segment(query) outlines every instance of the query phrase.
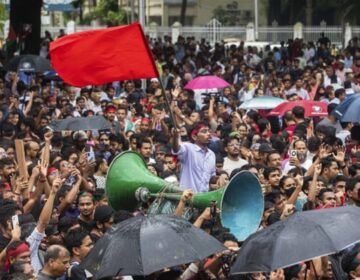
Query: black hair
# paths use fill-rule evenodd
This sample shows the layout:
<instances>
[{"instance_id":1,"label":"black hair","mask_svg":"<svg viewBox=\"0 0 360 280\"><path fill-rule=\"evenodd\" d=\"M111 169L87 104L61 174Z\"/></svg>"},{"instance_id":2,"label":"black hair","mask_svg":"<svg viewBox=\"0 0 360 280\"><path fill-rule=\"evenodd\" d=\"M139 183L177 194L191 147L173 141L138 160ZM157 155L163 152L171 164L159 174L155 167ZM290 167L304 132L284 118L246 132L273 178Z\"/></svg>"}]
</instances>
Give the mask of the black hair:
<instances>
[{"instance_id":1,"label":"black hair","mask_svg":"<svg viewBox=\"0 0 360 280\"><path fill-rule=\"evenodd\" d=\"M10 218L15 215L16 211L19 210L19 206L14 202L9 200L4 200L3 199L2 204L0 207L0 224L5 228L7 228L7 222L12 219Z\"/></svg>"},{"instance_id":2,"label":"black hair","mask_svg":"<svg viewBox=\"0 0 360 280\"><path fill-rule=\"evenodd\" d=\"M73 217L72 217L65 216L61 218L58 223L58 231L61 232L65 233L72 227L78 224L79 223L77 218Z\"/></svg>"},{"instance_id":3,"label":"black hair","mask_svg":"<svg viewBox=\"0 0 360 280\"><path fill-rule=\"evenodd\" d=\"M223 243L227 241L229 241L238 242L238 241L234 235L228 232L222 232L216 236L216 238L219 242Z\"/></svg>"},{"instance_id":4,"label":"black hair","mask_svg":"<svg viewBox=\"0 0 360 280\"><path fill-rule=\"evenodd\" d=\"M349 191L353 191L356 185L356 184L360 182L360 177L354 177L356 178L352 178L346 181L346 189L347 193Z\"/></svg>"},{"instance_id":5,"label":"black hair","mask_svg":"<svg viewBox=\"0 0 360 280\"><path fill-rule=\"evenodd\" d=\"M264 178L268 180L271 173L275 172L276 171L280 172L281 175L281 170L279 168L275 167L266 167L264 171Z\"/></svg>"},{"instance_id":6,"label":"black hair","mask_svg":"<svg viewBox=\"0 0 360 280\"><path fill-rule=\"evenodd\" d=\"M282 194L279 189L275 189L265 195L265 201L268 201L274 204L276 203L276 200L280 199L282 195Z\"/></svg>"},{"instance_id":7,"label":"black hair","mask_svg":"<svg viewBox=\"0 0 360 280\"><path fill-rule=\"evenodd\" d=\"M313 153L319 150L321 144L321 140L317 137L315 136L313 136L307 139L307 145L309 152L312 152Z\"/></svg>"},{"instance_id":8,"label":"black hair","mask_svg":"<svg viewBox=\"0 0 360 280\"><path fill-rule=\"evenodd\" d=\"M329 157L324 158L321 160L321 164L322 168L321 173L322 174L325 169L325 168L329 168L332 164L334 162L338 163L337 162L332 156L327 156Z\"/></svg>"},{"instance_id":9,"label":"black hair","mask_svg":"<svg viewBox=\"0 0 360 280\"><path fill-rule=\"evenodd\" d=\"M115 212L113 217L114 221L114 224L116 224L126 220L133 217L132 213L126 210L119 210Z\"/></svg>"},{"instance_id":10,"label":"black hair","mask_svg":"<svg viewBox=\"0 0 360 280\"><path fill-rule=\"evenodd\" d=\"M270 123L268 119L264 118L261 119L257 121L259 122L257 122L260 132L261 133L263 133L267 128Z\"/></svg>"},{"instance_id":11,"label":"black hair","mask_svg":"<svg viewBox=\"0 0 360 280\"><path fill-rule=\"evenodd\" d=\"M232 140L236 140L239 141L237 137L229 137L231 136L227 137L223 140L223 146L226 147Z\"/></svg>"},{"instance_id":12,"label":"black hair","mask_svg":"<svg viewBox=\"0 0 360 280\"><path fill-rule=\"evenodd\" d=\"M64 240L64 244L66 248L67 248L71 255L73 255L73 248L79 247L81 246L84 239L89 235L88 231L82 228L83 227L78 227L76 228L71 230L65 235Z\"/></svg>"},{"instance_id":13,"label":"black hair","mask_svg":"<svg viewBox=\"0 0 360 280\"><path fill-rule=\"evenodd\" d=\"M136 147L139 149L141 149L142 145L145 143L152 144L152 141L147 137L142 137L139 139L137 139Z\"/></svg>"},{"instance_id":14,"label":"black hair","mask_svg":"<svg viewBox=\"0 0 360 280\"><path fill-rule=\"evenodd\" d=\"M299 106L295 106L292 110L292 112L295 117L296 118L300 119L304 119L305 111L305 109L303 107Z\"/></svg>"},{"instance_id":15,"label":"black hair","mask_svg":"<svg viewBox=\"0 0 360 280\"><path fill-rule=\"evenodd\" d=\"M328 192L333 192L331 193L335 192L330 188L324 188L320 190L318 194L318 198L321 200L323 200L324 196L324 194Z\"/></svg>"}]
</instances>

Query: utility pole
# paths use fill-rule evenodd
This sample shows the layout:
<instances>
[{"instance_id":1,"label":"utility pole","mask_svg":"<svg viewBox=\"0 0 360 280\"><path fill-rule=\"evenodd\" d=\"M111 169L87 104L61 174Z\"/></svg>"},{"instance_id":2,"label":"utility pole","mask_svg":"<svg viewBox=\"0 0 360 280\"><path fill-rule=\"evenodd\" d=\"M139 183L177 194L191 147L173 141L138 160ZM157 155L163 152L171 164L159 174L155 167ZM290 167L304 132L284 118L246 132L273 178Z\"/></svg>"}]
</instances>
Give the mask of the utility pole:
<instances>
[{"instance_id":1,"label":"utility pole","mask_svg":"<svg viewBox=\"0 0 360 280\"><path fill-rule=\"evenodd\" d=\"M131 16L131 23L134 23L135 20L134 15L134 7L135 9L134 5L134 1L133 0L129 0L130 2Z\"/></svg>"},{"instance_id":2,"label":"utility pole","mask_svg":"<svg viewBox=\"0 0 360 280\"><path fill-rule=\"evenodd\" d=\"M139 21L140 23L143 27L144 29L145 23L145 0L139 0Z\"/></svg>"},{"instance_id":3,"label":"utility pole","mask_svg":"<svg viewBox=\"0 0 360 280\"><path fill-rule=\"evenodd\" d=\"M259 40L258 39L258 0L254 0L254 7L255 23L255 41Z\"/></svg>"}]
</instances>

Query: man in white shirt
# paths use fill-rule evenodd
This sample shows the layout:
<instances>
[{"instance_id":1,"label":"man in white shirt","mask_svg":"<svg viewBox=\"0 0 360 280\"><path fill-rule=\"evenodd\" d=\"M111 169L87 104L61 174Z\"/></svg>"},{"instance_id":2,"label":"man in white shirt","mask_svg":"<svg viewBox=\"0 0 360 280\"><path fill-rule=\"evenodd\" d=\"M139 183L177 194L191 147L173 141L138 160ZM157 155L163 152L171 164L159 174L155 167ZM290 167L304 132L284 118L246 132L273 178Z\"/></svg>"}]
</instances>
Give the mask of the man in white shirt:
<instances>
[{"instance_id":1,"label":"man in white shirt","mask_svg":"<svg viewBox=\"0 0 360 280\"><path fill-rule=\"evenodd\" d=\"M304 100L310 100L310 98L308 93L303 87L302 89L303 83L303 82L301 78L300 78L296 80L295 87L291 88L287 94L288 95L293 95L291 94L296 93L298 97L299 97Z\"/></svg>"},{"instance_id":2,"label":"man in white shirt","mask_svg":"<svg viewBox=\"0 0 360 280\"><path fill-rule=\"evenodd\" d=\"M238 139L234 137L229 137L225 139L224 140L224 149L228 156L224 158L224 161L223 170L227 172L230 177L232 171L237 168L240 168L245 165L249 163L248 162L240 157L240 144Z\"/></svg>"}]
</instances>

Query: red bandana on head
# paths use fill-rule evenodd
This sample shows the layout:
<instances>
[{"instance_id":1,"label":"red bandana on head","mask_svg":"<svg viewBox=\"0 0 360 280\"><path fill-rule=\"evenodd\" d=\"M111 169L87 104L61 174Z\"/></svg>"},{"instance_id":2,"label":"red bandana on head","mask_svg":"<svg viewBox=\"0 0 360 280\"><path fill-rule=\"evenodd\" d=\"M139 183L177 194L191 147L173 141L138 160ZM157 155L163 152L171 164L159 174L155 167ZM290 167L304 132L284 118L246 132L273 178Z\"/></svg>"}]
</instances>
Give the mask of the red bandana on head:
<instances>
[{"instance_id":1,"label":"red bandana on head","mask_svg":"<svg viewBox=\"0 0 360 280\"><path fill-rule=\"evenodd\" d=\"M30 252L30 249L28 245L24 242L25 243L21 243L18 247L11 249L7 249L6 253L5 270L5 271L9 271L11 263L10 264L10 260L11 258L15 258L19 255L25 252Z\"/></svg>"}]
</instances>

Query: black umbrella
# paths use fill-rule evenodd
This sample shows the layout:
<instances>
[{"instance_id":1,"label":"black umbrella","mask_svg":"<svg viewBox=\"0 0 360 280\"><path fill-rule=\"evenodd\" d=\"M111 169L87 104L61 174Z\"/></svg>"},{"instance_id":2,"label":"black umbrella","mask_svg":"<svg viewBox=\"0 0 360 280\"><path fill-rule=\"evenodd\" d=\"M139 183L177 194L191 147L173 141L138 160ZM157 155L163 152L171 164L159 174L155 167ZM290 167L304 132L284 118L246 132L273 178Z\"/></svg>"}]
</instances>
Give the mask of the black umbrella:
<instances>
[{"instance_id":1,"label":"black umbrella","mask_svg":"<svg viewBox=\"0 0 360 280\"><path fill-rule=\"evenodd\" d=\"M112 127L111 123L102 116L92 116L90 117L78 117L62 119L51 122L50 127L55 131L62 131L66 130L68 131L91 130L98 130L109 129Z\"/></svg>"},{"instance_id":2,"label":"black umbrella","mask_svg":"<svg viewBox=\"0 0 360 280\"><path fill-rule=\"evenodd\" d=\"M9 61L4 67L5 70L9 71L13 71L36 72L44 72L52 70L52 68L49 60L37 55L19 55L21 56L16 56Z\"/></svg>"},{"instance_id":3,"label":"black umbrella","mask_svg":"<svg viewBox=\"0 0 360 280\"><path fill-rule=\"evenodd\" d=\"M301 262L310 260L317 257L333 254L355 243L360 241L360 208L353 206L335 208L300 212L296 213L287 219L273 224L267 228L253 234L245 241L231 270L231 274L261 272L269 272L281 268L288 267Z\"/></svg>"},{"instance_id":4,"label":"black umbrella","mask_svg":"<svg viewBox=\"0 0 360 280\"><path fill-rule=\"evenodd\" d=\"M190 223L182 218L171 215L151 215L147 216L138 216L125 221L117 225L99 240L89 254L81 264L82 267L88 270L99 279L107 277L128 275L139 276L145 276L162 269L201 260L216 252L222 251L226 249L222 244L210 235L200 229L196 228Z\"/></svg>"}]
</instances>

